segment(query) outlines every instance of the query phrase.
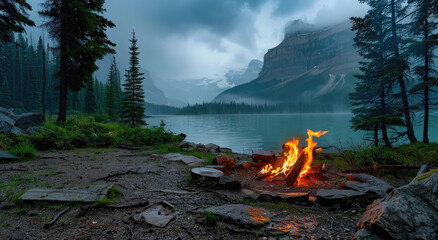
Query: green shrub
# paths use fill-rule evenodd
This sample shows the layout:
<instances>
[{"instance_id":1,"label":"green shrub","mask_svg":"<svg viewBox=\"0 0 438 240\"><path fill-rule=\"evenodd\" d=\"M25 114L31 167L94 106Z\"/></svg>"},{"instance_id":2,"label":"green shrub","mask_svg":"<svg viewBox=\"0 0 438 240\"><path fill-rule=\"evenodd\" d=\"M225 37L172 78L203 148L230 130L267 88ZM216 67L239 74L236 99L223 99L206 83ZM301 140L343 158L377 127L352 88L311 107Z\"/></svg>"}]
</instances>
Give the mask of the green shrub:
<instances>
[{"instance_id":1,"label":"green shrub","mask_svg":"<svg viewBox=\"0 0 438 240\"><path fill-rule=\"evenodd\" d=\"M12 154L18 156L22 159L26 160L35 158L35 154L37 151L37 150L33 145L26 141L18 143L14 148L12 148L9 152Z\"/></svg>"}]
</instances>

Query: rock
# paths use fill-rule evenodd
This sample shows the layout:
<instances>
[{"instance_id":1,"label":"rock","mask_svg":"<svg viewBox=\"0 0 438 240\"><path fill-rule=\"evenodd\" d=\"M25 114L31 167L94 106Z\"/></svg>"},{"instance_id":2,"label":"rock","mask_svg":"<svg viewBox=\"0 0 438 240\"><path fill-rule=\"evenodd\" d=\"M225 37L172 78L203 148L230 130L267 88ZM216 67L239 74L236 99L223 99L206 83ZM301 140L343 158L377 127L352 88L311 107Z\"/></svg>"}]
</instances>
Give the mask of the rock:
<instances>
[{"instance_id":1,"label":"rock","mask_svg":"<svg viewBox=\"0 0 438 240\"><path fill-rule=\"evenodd\" d=\"M26 133L32 135L30 134L34 134L40 132L47 132L48 130L48 129L41 127L35 126L37 127L31 127L27 129L26 128Z\"/></svg>"},{"instance_id":2,"label":"rock","mask_svg":"<svg viewBox=\"0 0 438 240\"><path fill-rule=\"evenodd\" d=\"M437 216L438 212L438 173L436 173L421 181L409 184L393 190L382 199L376 200L372 205L368 207L357 225L357 229L365 229L375 235L385 239L438 239L438 232L437 230L438 220Z\"/></svg>"},{"instance_id":3,"label":"rock","mask_svg":"<svg viewBox=\"0 0 438 240\"><path fill-rule=\"evenodd\" d=\"M260 191L260 195L259 199L263 200L264 201L270 202L285 201L289 203L306 202L307 202L309 197L309 193L298 192L288 193L275 192L265 191Z\"/></svg>"},{"instance_id":4,"label":"rock","mask_svg":"<svg viewBox=\"0 0 438 240\"><path fill-rule=\"evenodd\" d=\"M180 133L178 136L182 142L187 136L187 135L183 133Z\"/></svg>"},{"instance_id":5,"label":"rock","mask_svg":"<svg viewBox=\"0 0 438 240\"><path fill-rule=\"evenodd\" d=\"M103 199L106 195L108 191L114 184L104 184L102 185L93 185L87 189L42 189L38 188L30 189L22 195L18 198L25 201L27 200L36 201L53 201L70 202L73 200L79 202L90 202L92 203Z\"/></svg>"},{"instance_id":6,"label":"rock","mask_svg":"<svg viewBox=\"0 0 438 240\"><path fill-rule=\"evenodd\" d=\"M197 144L195 147L195 151L203 153L208 153L208 149L204 146L206 145L201 144Z\"/></svg>"},{"instance_id":7,"label":"rock","mask_svg":"<svg viewBox=\"0 0 438 240\"><path fill-rule=\"evenodd\" d=\"M346 182L343 187L349 189L355 190L366 194L367 200L374 200L381 197L385 196L388 190L393 188L391 185L380 179L376 177L370 175L364 174L354 174L349 176L350 181Z\"/></svg>"},{"instance_id":8,"label":"rock","mask_svg":"<svg viewBox=\"0 0 438 240\"><path fill-rule=\"evenodd\" d=\"M253 165L249 162L245 162L247 161L244 162L241 164L242 168L246 169L250 169L252 166Z\"/></svg>"},{"instance_id":9,"label":"rock","mask_svg":"<svg viewBox=\"0 0 438 240\"><path fill-rule=\"evenodd\" d=\"M276 159L275 153L271 151L254 150L252 154L252 158L254 162L261 161L267 163L271 163L275 161Z\"/></svg>"},{"instance_id":10,"label":"rock","mask_svg":"<svg viewBox=\"0 0 438 240\"><path fill-rule=\"evenodd\" d=\"M17 116L13 113L13 109L11 108L12 109L7 109L3 107L0 106L0 119L2 115L5 117L10 119L14 121L15 122L17 118Z\"/></svg>"},{"instance_id":11,"label":"rock","mask_svg":"<svg viewBox=\"0 0 438 240\"><path fill-rule=\"evenodd\" d=\"M228 205L216 206L210 207L204 210L198 211L200 212L208 211L224 220L225 221L242 227L249 228L259 228L263 227L269 223L271 218L274 214L271 213L263 208L257 208L242 204L226 204Z\"/></svg>"},{"instance_id":12,"label":"rock","mask_svg":"<svg viewBox=\"0 0 438 240\"><path fill-rule=\"evenodd\" d=\"M171 220L175 218L176 214L174 213L170 207L161 205L162 204L158 204L150 207L138 214L133 216L134 220L137 221L141 221L143 220L149 224L159 227L165 227Z\"/></svg>"},{"instance_id":13,"label":"rock","mask_svg":"<svg viewBox=\"0 0 438 240\"><path fill-rule=\"evenodd\" d=\"M184 152L193 152L193 149L189 148L181 148L181 151Z\"/></svg>"},{"instance_id":14,"label":"rock","mask_svg":"<svg viewBox=\"0 0 438 240\"><path fill-rule=\"evenodd\" d=\"M20 158L16 156L0 150L0 162L5 161L10 161L19 160Z\"/></svg>"},{"instance_id":15,"label":"rock","mask_svg":"<svg viewBox=\"0 0 438 240\"><path fill-rule=\"evenodd\" d=\"M330 206L334 205L338 203L342 205L341 206L346 204L348 200L352 200L365 197L365 194L357 191L352 190L336 189L319 189L316 193L316 198L315 202L318 204L325 206Z\"/></svg>"},{"instance_id":16,"label":"rock","mask_svg":"<svg viewBox=\"0 0 438 240\"><path fill-rule=\"evenodd\" d=\"M190 144L188 142L184 141L180 143L179 146L182 150L184 148L189 148L190 146Z\"/></svg>"},{"instance_id":17,"label":"rock","mask_svg":"<svg viewBox=\"0 0 438 240\"><path fill-rule=\"evenodd\" d=\"M17 135L25 135L26 133L25 131L15 126L14 125L10 131L10 133Z\"/></svg>"},{"instance_id":18,"label":"rock","mask_svg":"<svg viewBox=\"0 0 438 240\"><path fill-rule=\"evenodd\" d=\"M384 240L378 236L374 235L370 232L364 229L360 229L360 230L356 232L357 233L353 236L352 240Z\"/></svg>"},{"instance_id":19,"label":"rock","mask_svg":"<svg viewBox=\"0 0 438 240\"><path fill-rule=\"evenodd\" d=\"M217 145L212 143L210 143L204 146L209 150L214 150L218 152L220 151L220 146Z\"/></svg>"},{"instance_id":20,"label":"rock","mask_svg":"<svg viewBox=\"0 0 438 240\"><path fill-rule=\"evenodd\" d=\"M214 158L216 159L212 161L214 162L212 163L217 163L217 165L222 165L226 166L229 170L233 168L235 164L235 160L232 158L226 155L220 155Z\"/></svg>"},{"instance_id":21,"label":"rock","mask_svg":"<svg viewBox=\"0 0 438 240\"><path fill-rule=\"evenodd\" d=\"M259 199L260 195L259 193L249 189L241 189L241 190L246 196L246 198L250 199L255 201Z\"/></svg>"},{"instance_id":22,"label":"rock","mask_svg":"<svg viewBox=\"0 0 438 240\"><path fill-rule=\"evenodd\" d=\"M220 148L220 151L226 153L232 153L232 149L228 148Z\"/></svg>"},{"instance_id":23,"label":"rock","mask_svg":"<svg viewBox=\"0 0 438 240\"><path fill-rule=\"evenodd\" d=\"M18 115L15 124L18 128L25 129L42 124L44 122L44 118L42 114L38 113L23 113L25 114Z\"/></svg>"},{"instance_id":24,"label":"rock","mask_svg":"<svg viewBox=\"0 0 438 240\"><path fill-rule=\"evenodd\" d=\"M200 166L205 160L206 159L196 158L198 157L184 155L177 153L170 153L163 155L163 156L165 160L174 161L180 161L189 166Z\"/></svg>"},{"instance_id":25,"label":"rock","mask_svg":"<svg viewBox=\"0 0 438 240\"><path fill-rule=\"evenodd\" d=\"M5 134L10 132L14 126L15 122L15 121L6 115L0 113L0 133L4 133Z\"/></svg>"},{"instance_id":26,"label":"rock","mask_svg":"<svg viewBox=\"0 0 438 240\"><path fill-rule=\"evenodd\" d=\"M197 179L203 177L208 178L206 179L211 180L218 181L220 177L224 176L224 174L222 171L212 168L198 167L200 168L193 168L191 171L192 178L196 180Z\"/></svg>"},{"instance_id":27,"label":"rock","mask_svg":"<svg viewBox=\"0 0 438 240\"><path fill-rule=\"evenodd\" d=\"M217 155L220 153L213 149L210 150L208 150L209 153L213 155Z\"/></svg>"},{"instance_id":28,"label":"rock","mask_svg":"<svg viewBox=\"0 0 438 240\"><path fill-rule=\"evenodd\" d=\"M228 190L237 190L242 189L242 187L241 183L237 180L228 176L224 176L219 179L219 183L218 183L220 188Z\"/></svg>"}]
</instances>

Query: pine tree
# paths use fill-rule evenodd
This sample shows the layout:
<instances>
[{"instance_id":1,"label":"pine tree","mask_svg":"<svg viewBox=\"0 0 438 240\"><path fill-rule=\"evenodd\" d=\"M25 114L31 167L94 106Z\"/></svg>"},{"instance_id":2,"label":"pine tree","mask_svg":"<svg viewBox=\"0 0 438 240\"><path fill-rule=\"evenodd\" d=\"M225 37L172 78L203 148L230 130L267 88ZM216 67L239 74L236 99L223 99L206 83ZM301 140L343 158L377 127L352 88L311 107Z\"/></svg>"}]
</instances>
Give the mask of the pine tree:
<instances>
[{"instance_id":1,"label":"pine tree","mask_svg":"<svg viewBox=\"0 0 438 240\"><path fill-rule=\"evenodd\" d=\"M110 71L108 75L108 78L105 89L105 97L106 111L111 121L116 121L118 117L117 113L117 109L116 88L116 83L115 76L113 70L113 64L110 69Z\"/></svg>"},{"instance_id":2,"label":"pine tree","mask_svg":"<svg viewBox=\"0 0 438 240\"><path fill-rule=\"evenodd\" d=\"M67 90L79 91L98 68L96 64L96 60L101 59L108 53L115 53L114 48L115 44L108 40L105 30L115 26L112 22L100 15L106 10L103 8L104 0L85 1L81 0L48 0L43 4L44 10L39 12L41 16L45 17L49 19L44 25L49 29L49 35L57 41L60 52L60 69L59 73L60 87L60 96L58 117L57 121L65 122L67 110Z\"/></svg>"},{"instance_id":3,"label":"pine tree","mask_svg":"<svg viewBox=\"0 0 438 240\"><path fill-rule=\"evenodd\" d=\"M414 5L413 13L414 13L410 26L410 30L414 37L415 38L410 39L410 44L408 48L408 54L412 56L418 61L423 62L414 67L414 73L422 79L422 82L413 87L416 92L422 91L423 97L424 122L423 129L423 142L428 144L429 140L428 134L429 124L430 94L431 88L434 87L432 74L438 70L434 67L434 63L433 59L436 59L436 55L435 50L438 46L438 34L434 34L438 25L437 19L438 11L438 7L435 5L436 12L434 12L434 4L438 4L438 1L434 0L411 0L408 2Z\"/></svg>"},{"instance_id":4,"label":"pine tree","mask_svg":"<svg viewBox=\"0 0 438 240\"><path fill-rule=\"evenodd\" d=\"M386 147L391 147L391 143L388 135L388 125L400 125L404 123L400 118L400 112L398 107L394 104L395 98L393 97L391 85L392 80L388 78L385 72L389 58L385 43L390 37L388 28L384 28L388 21L387 14L387 2L384 0L371 0L367 2L370 7L370 9L365 17L352 17L352 30L356 32L354 40L354 46L358 49L358 53L363 57L364 61L360 62L360 68L361 74L354 75L358 79L354 92L350 94L350 98L354 107L352 111L354 115L352 121L354 130L359 130L372 131L374 145L377 146L379 142L379 129Z\"/></svg>"},{"instance_id":5,"label":"pine tree","mask_svg":"<svg viewBox=\"0 0 438 240\"><path fill-rule=\"evenodd\" d=\"M32 10L32 7L24 0L2 0L0 3L0 42L9 42L13 41L13 32L20 33L25 32L24 26L35 26L34 22L28 18L27 10Z\"/></svg>"},{"instance_id":6,"label":"pine tree","mask_svg":"<svg viewBox=\"0 0 438 240\"><path fill-rule=\"evenodd\" d=\"M405 0L390 0L389 6L390 12L390 28L392 36L389 42L389 46L391 50L392 55L391 62L386 70L391 76L394 80L398 82L399 86L402 103L402 109L404 117L406 127L407 131L406 130L407 136L411 143L417 142L414 132L413 125L411 119L411 113L407 93L405 74L408 69L408 63L406 57L400 54L400 46L402 41L399 36L399 32L402 28L402 24L398 21L406 16L406 7L404 6Z\"/></svg>"},{"instance_id":7,"label":"pine tree","mask_svg":"<svg viewBox=\"0 0 438 240\"><path fill-rule=\"evenodd\" d=\"M129 69L127 70L125 83L123 84L125 96L122 101L123 110L122 115L122 121L123 121L129 124L133 127L140 125L145 125L146 123L143 119L145 110L144 107L144 93L142 80L144 79L144 73L139 72L139 65L137 40L135 37L135 32L133 31L132 35L130 51Z\"/></svg>"},{"instance_id":8,"label":"pine tree","mask_svg":"<svg viewBox=\"0 0 438 240\"><path fill-rule=\"evenodd\" d=\"M89 79L87 82L85 98L85 110L87 114L95 114L97 110L96 98L94 90L94 84L93 79Z\"/></svg>"}]
</instances>

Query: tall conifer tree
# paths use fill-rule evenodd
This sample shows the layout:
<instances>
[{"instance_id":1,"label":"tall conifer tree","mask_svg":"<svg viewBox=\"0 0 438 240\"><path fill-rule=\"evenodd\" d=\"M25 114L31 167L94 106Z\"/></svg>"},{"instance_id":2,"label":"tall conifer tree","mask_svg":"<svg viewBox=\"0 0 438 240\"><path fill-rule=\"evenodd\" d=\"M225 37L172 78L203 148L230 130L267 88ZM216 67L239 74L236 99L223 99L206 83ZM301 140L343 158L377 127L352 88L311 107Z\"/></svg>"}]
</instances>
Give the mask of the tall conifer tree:
<instances>
[{"instance_id":1,"label":"tall conifer tree","mask_svg":"<svg viewBox=\"0 0 438 240\"><path fill-rule=\"evenodd\" d=\"M65 122L67 110L67 90L79 91L98 68L95 63L97 59L102 59L107 53L115 53L113 46L115 46L107 37L105 30L115 26L112 22L102 16L105 9L103 8L104 0L45 0L47 1L43 4L44 10L38 13L49 20L44 25L48 27L50 36L57 41L60 52L60 69L59 73L60 85L60 97L58 118L57 121Z\"/></svg>"},{"instance_id":2,"label":"tall conifer tree","mask_svg":"<svg viewBox=\"0 0 438 240\"><path fill-rule=\"evenodd\" d=\"M133 127L141 125L145 125L146 123L143 119L145 110L144 107L145 101L144 103L143 77L144 73L139 72L139 59L138 57L139 53L137 44L137 40L135 37L135 33L133 30L130 49L130 53L129 68L125 76L127 81L123 84L124 90L124 97L122 101L123 110L122 115L122 120L129 124Z\"/></svg>"}]
</instances>

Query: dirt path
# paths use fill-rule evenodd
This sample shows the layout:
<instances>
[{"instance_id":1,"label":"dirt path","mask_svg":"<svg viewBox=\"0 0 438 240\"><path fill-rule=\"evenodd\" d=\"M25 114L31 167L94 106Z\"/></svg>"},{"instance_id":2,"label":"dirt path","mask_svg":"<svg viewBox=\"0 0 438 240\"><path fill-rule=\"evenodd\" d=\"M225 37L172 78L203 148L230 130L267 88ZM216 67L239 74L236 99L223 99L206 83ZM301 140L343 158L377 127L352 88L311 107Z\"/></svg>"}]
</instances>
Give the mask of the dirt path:
<instances>
[{"instance_id":1,"label":"dirt path","mask_svg":"<svg viewBox=\"0 0 438 240\"><path fill-rule=\"evenodd\" d=\"M144 222L137 222L132 219L133 215L142 211L146 207L138 207L119 209L110 209L104 208L92 209L78 217L82 205L73 203L67 204L40 202L18 204L11 208L0 209L0 239L269 239L348 239L353 236L356 222L361 215L353 210L345 213L323 212L309 210L304 213L278 210L276 212L289 218L292 231L285 235L277 236L264 232L257 233L252 229L243 229L218 219L215 225L203 225L204 214L196 213L196 209L227 204L229 201L188 181L190 168L182 163L165 160L159 155L144 150L134 151L118 149L92 150L87 148L73 151L51 152L37 153L40 159L27 162L0 164L0 203L4 205L12 201L14 196L27 189L38 187L47 188L86 188L93 184L112 183L124 194L116 205L134 204L148 200L150 205L164 200L175 206L176 217L164 228L155 227ZM260 187L262 189L283 189L283 191L306 191L314 194L315 189L289 187L284 184L252 183L253 170L242 170L233 171L232 176L239 179L248 188ZM71 206L70 210L48 229L42 226L66 206ZM140 174L126 174L97 181L93 180L118 172L122 173L129 170Z\"/></svg>"}]
</instances>

